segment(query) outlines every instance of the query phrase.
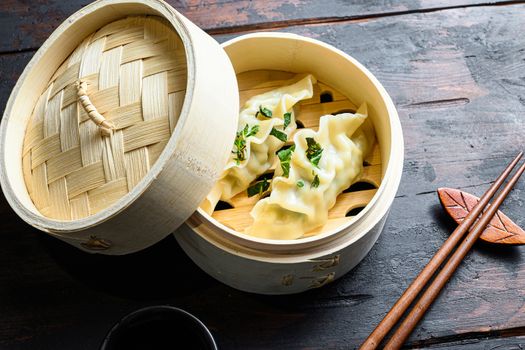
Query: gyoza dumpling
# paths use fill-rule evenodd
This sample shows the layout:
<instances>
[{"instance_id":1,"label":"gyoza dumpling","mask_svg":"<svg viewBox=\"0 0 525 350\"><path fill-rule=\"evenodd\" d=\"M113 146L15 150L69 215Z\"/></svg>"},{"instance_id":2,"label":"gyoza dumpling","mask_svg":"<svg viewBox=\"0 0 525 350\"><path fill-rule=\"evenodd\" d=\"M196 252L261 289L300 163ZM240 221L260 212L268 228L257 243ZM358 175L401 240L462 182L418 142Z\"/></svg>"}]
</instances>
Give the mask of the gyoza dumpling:
<instances>
[{"instance_id":1,"label":"gyoza dumpling","mask_svg":"<svg viewBox=\"0 0 525 350\"><path fill-rule=\"evenodd\" d=\"M236 140L228 163L223 173L201 206L207 212L211 214L219 200L227 201L240 192L247 189L252 181L271 167L276 158L276 153L284 144L289 136L296 128L295 118L292 107L298 102L313 97L313 85L317 81L312 75L308 75L294 83L253 97L246 102L240 113Z\"/></svg>"},{"instance_id":2,"label":"gyoza dumpling","mask_svg":"<svg viewBox=\"0 0 525 350\"><path fill-rule=\"evenodd\" d=\"M367 121L367 107L364 103L355 114L347 113L322 116L318 132L308 129L301 129L294 136L295 149L284 152L292 156L280 161L289 161L289 168L285 167L278 169L272 183L272 190L270 196L259 201L251 211L251 215L254 219L253 225L247 228L246 233L254 236L272 239L296 239L315 228L324 225L328 219L328 211L335 204L337 196L358 179L362 171L364 157L372 147L374 140L374 133L371 123Z\"/></svg>"}]
</instances>

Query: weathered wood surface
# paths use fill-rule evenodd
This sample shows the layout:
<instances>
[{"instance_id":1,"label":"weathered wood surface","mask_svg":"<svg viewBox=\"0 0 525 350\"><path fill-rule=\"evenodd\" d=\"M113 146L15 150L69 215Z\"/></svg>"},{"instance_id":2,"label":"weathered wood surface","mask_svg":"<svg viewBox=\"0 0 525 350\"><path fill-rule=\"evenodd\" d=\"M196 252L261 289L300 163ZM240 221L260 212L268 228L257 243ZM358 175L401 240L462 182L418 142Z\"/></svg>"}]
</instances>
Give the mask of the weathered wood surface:
<instances>
[{"instance_id":1,"label":"weathered wood surface","mask_svg":"<svg viewBox=\"0 0 525 350\"><path fill-rule=\"evenodd\" d=\"M385 86L398 107L405 134L406 158L402 183L383 233L375 247L360 265L347 275L331 285L296 296L266 297L238 292L211 279L191 263L171 237L144 252L124 257L89 256L44 235L22 223L2 199L0 205L2 219L0 241L0 347L10 349L59 348L95 349L112 323L128 312L141 306L164 303L179 306L197 315L212 329L221 349L354 349L370 332L456 225L441 210L435 189L446 186L463 189L479 196L517 152L525 148L525 36L525 5L462 8L392 16L356 21L298 26L280 29L321 39L351 54L371 70ZM479 243L457 272L410 339L407 348L494 349L525 349L525 251L518 247L494 247ZM32 53L0 55L0 104L4 105L11 88ZM525 181L521 180L503 206L504 212L520 226L525 226ZM221 42L232 35L217 36Z\"/></svg>"},{"instance_id":2,"label":"weathered wood surface","mask_svg":"<svg viewBox=\"0 0 525 350\"><path fill-rule=\"evenodd\" d=\"M196 0L166 0L173 6L202 28L213 34L279 27L309 23L319 23L384 16L419 11L434 11L439 9L512 3L521 1L489 0L427 0L423 1L401 0L375 0L371 1L361 0L346 1L330 0L325 1L311 0L292 0L288 1L276 0L214 0L210 1ZM24 0L3 0L0 4L0 32L4 34L0 38L0 52L7 52L34 49L38 47L63 20L76 11L91 2L90 0L40 0L36 1Z\"/></svg>"}]
</instances>

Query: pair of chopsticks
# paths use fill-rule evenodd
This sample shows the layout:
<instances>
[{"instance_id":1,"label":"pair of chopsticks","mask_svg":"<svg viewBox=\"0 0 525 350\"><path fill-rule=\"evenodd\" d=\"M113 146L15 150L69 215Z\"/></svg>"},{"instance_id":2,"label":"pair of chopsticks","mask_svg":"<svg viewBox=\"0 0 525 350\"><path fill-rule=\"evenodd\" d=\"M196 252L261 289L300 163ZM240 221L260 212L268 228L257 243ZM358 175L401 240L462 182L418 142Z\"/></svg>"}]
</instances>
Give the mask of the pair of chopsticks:
<instances>
[{"instance_id":1,"label":"pair of chopsticks","mask_svg":"<svg viewBox=\"0 0 525 350\"><path fill-rule=\"evenodd\" d=\"M451 277L459 265L491 220L506 197L525 170L525 162L516 172L502 190L494 199L493 203L488 203L504 182L523 155L522 151L517 157L513 160L480 199L478 203L464 220L453 232L434 256L398 300L387 314L361 346L359 350L369 350L378 348L381 342L403 315L429 281L465 235L467 235L428 287L386 344L383 349L399 349L404 343L442 289Z\"/></svg>"}]
</instances>

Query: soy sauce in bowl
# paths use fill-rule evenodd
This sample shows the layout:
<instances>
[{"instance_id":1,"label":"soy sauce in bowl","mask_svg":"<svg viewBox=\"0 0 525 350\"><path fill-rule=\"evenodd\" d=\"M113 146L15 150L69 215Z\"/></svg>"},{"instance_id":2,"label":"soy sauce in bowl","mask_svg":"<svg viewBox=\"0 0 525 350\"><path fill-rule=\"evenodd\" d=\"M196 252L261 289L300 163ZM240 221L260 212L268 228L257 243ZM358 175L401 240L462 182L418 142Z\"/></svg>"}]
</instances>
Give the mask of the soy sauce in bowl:
<instances>
[{"instance_id":1,"label":"soy sauce in bowl","mask_svg":"<svg viewBox=\"0 0 525 350\"><path fill-rule=\"evenodd\" d=\"M106 337L100 350L146 349L150 350L173 349L216 350L218 349L210 332L203 323L194 316L183 310L169 306L153 306L138 310L126 316L113 327Z\"/></svg>"}]
</instances>

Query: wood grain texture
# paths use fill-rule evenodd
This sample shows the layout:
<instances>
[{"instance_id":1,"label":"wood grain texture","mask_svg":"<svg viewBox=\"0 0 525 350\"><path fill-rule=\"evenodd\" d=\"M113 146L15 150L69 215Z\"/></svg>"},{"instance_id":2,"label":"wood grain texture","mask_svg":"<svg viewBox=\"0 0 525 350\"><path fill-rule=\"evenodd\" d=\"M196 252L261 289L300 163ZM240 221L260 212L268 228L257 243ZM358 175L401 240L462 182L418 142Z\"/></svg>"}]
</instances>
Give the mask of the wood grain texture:
<instances>
[{"instance_id":1,"label":"wood grain texture","mask_svg":"<svg viewBox=\"0 0 525 350\"><path fill-rule=\"evenodd\" d=\"M287 2L279 0L241 0L237 1L225 0L202 1L198 0L167 0L167 2L199 26L213 34L269 28L305 23L318 23L392 15L422 11L433 11L446 8L459 8L467 6L486 6L511 3L521 1L487 0L425 0L424 2L407 0L376 0L370 1L362 0L342 1L292 0ZM49 1L43 0L34 1L24 0L5 0L0 3L0 32L7 34L0 37L0 52L7 52L34 49L41 45L54 29L70 15L91 2L90 0L70 0L66 1L54 0Z\"/></svg>"},{"instance_id":2,"label":"wood grain texture","mask_svg":"<svg viewBox=\"0 0 525 350\"><path fill-rule=\"evenodd\" d=\"M524 31L525 6L515 5L451 10L382 18L362 22L292 27L284 30L321 39L352 55L372 71L385 86L398 108L405 133L406 155L403 180L383 233L373 250L352 272L331 285L296 296L264 297L238 292L209 278L186 257L171 237L145 251L125 257L88 256L25 225L12 211L4 200L0 200L1 229L0 242L0 347L21 349L48 348L92 349L97 347L110 326L126 313L145 305L168 303L191 311L210 327L221 349L353 349L365 338L456 225L442 211L434 189L449 186L480 195L519 149L524 149L525 116L525 37L516 34ZM430 349L521 349L525 347L525 251L516 247L494 247L478 243L410 339L407 348ZM4 105L10 91L31 53L0 55L0 103ZM522 180L507 199L502 210L520 226L524 226L525 184ZM221 42L230 36L219 36Z\"/></svg>"}]
</instances>

